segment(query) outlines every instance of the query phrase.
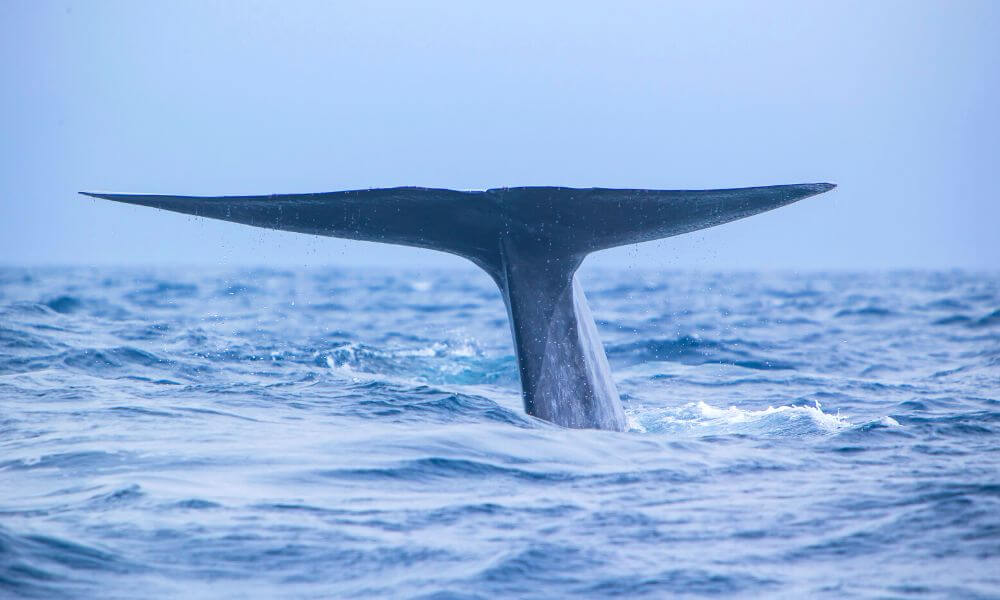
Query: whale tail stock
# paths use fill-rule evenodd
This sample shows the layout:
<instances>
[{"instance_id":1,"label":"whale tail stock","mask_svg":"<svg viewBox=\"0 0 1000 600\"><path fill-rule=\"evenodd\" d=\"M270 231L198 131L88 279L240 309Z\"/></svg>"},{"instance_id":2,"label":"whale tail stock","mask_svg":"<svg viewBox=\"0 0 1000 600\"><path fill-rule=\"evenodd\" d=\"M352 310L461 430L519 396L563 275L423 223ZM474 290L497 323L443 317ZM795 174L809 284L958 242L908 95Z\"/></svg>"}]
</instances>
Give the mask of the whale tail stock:
<instances>
[{"instance_id":1,"label":"whale tail stock","mask_svg":"<svg viewBox=\"0 0 1000 600\"><path fill-rule=\"evenodd\" d=\"M625 430L625 417L586 299L574 274L586 255L594 251L686 233L754 215L834 188L830 183L803 184L699 191L542 187L525 187L470 191L406 187L307 194L207 197L81 192L88 196L261 227L335 237L398 244L444 251L467 258L489 273L501 290L508 311L519 367L526 412L565 427Z\"/></svg>"}]
</instances>

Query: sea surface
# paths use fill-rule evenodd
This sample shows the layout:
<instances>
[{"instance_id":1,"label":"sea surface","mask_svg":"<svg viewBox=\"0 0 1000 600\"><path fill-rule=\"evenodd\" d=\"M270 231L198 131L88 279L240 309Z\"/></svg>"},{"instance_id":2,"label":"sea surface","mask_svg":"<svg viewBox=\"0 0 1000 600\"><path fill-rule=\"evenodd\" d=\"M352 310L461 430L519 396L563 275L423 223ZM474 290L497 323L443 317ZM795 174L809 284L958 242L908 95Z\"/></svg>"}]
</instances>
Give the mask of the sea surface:
<instances>
[{"instance_id":1,"label":"sea surface","mask_svg":"<svg viewBox=\"0 0 1000 600\"><path fill-rule=\"evenodd\" d=\"M555 598L559 597L1000 598L1000 272L736 273L585 270L581 275L632 425L627 433L563 429L524 415L505 309L488 276L473 270L2 268L0 272L0 598Z\"/></svg>"}]
</instances>

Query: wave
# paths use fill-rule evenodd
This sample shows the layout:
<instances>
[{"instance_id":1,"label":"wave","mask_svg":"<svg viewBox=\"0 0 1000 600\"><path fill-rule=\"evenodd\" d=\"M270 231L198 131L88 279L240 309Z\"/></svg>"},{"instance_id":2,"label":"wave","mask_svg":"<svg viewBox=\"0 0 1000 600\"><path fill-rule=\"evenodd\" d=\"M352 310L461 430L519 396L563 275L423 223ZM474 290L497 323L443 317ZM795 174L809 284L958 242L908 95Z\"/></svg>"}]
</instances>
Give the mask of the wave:
<instances>
[{"instance_id":1,"label":"wave","mask_svg":"<svg viewBox=\"0 0 1000 600\"><path fill-rule=\"evenodd\" d=\"M41 351L45 352L53 350L62 345L57 342L52 341L44 336L17 329L8 328L0 325L0 348L8 352L15 352L19 353L29 351Z\"/></svg>"},{"instance_id":2,"label":"wave","mask_svg":"<svg viewBox=\"0 0 1000 600\"><path fill-rule=\"evenodd\" d=\"M632 430L647 433L664 433L706 436L741 434L769 437L797 437L810 435L835 433L852 426L849 420L839 414L824 413L818 401L812 406L770 406L761 410L747 409L731 406L724 409L712 406L702 401L683 404L677 407L652 409L648 408L631 408L626 411Z\"/></svg>"},{"instance_id":3,"label":"wave","mask_svg":"<svg viewBox=\"0 0 1000 600\"><path fill-rule=\"evenodd\" d=\"M894 311L878 306L869 306L855 309L844 309L840 310L834 314L834 318L845 318L849 317L877 319L892 317L898 315Z\"/></svg>"},{"instance_id":4,"label":"wave","mask_svg":"<svg viewBox=\"0 0 1000 600\"><path fill-rule=\"evenodd\" d=\"M342 415L368 420L375 419L391 423L422 423L497 422L524 428L538 428L538 421L520 412L508 409L491 399L466 393L443 390L422 383L409 381L388 381L380 379L354 380L349 394L333 399L328 399L323 402Z\"/></svg>"},{"instance_id":5,"label":"wave","mask_svg":"<svg viewBox=\"0 0 1000 600\"><path fill-rule=\"evenodd\" d=\"M99 586L97 577L102 573L120 574L136 570L135 566L113 553L57 536L31 533L27 534L16 533L0 525L0 592L6 591L16 598L45 598L68 597L75 594L87 592L94 593Z\"/></svg>"},{"instance_id":6,"label":"wave","mask_svg":"<svg viewBox=\"0 0 1000 600\"><path fill-rule=\"evenodd\" d=\"M517 368L512 356L491 357L486 355L473 339L433 342L425 345L382 348L359 343L347 342L320 354L323 363L331 369L352 379L384 376L441 384L460 384L515 385L519 382Z\"/></svg>"},{"instance_id":7,"label":"wave","mask_svg":"<svg viewBox=\"0 0 1000 600\"><path fill-rule=\"evenodd\" d=\"M1000 309L998 309L976 320L972 324L973 327L990 327L1000 325Z\"/></svg>"},{"instance_id":8,"label":"wave","mask_svg":"<svg viewBox=\"0 0 1000 600\"><path fill-rule=\"evenodd\" d=\"M687 335L672 339L648 339L632 342L607 346L606 350L610 360L622 363L633 364L642 362L659 361L677 362L690 365L713 364L724 364L759 370L795 370L796 366L790 362L757 354L757 344L740 339L721 341L707 339L697 336Z\"/></svg>"},{"instance_id":9,"label":"wave","mask_svg":"<svg viewBox=\"0 0 1000 600\"><path fill-rule=\"evenodd\" d=\"M954 314L934 320L932 325L963 325L971 329L988 328L1000 325L1000 308L981 317L976 318L965 314Z\"/></svg>"},{"instance_id":10,"label":"wave","mask_svg":"<svg viewBox=\"0 0 1000 600\"><path fill-rule=\"evenodd\" d=\"M961 598L994 587L998 532L995 440L1000 433L1000 400L996 392L1000 279L978 274L783 274L608 273L590 283L592 304L627 407L630 432L563 429L524 415L506 313L488 277L339 270L278 272L100 269L0 270L0 598L245 597L587 597L928 595Z\"/></svg>"}]
</instances>

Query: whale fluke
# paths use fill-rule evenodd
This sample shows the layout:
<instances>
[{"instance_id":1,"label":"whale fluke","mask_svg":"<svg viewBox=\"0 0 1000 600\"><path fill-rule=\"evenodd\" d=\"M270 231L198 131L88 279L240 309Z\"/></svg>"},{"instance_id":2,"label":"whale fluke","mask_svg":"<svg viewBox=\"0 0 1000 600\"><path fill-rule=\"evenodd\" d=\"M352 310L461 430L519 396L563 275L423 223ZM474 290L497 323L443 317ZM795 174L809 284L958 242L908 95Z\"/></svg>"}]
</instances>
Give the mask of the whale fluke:
<instances>
[{"instance_id":1,"label":"whale fluke","mask_svg":"<svg viewBox=\"0 0 1000 600\"><path fill-rule=\"evenodd\" d=\"M568 427L625 430L625 417L595 325L575 273L587 254L611 247L658 239L718 225L779 207L834 188L832 183L801 184L714 190L665 190L541 187L515 187L475 191L406 187L303 194L207 197L80 192L88 196L273 229L344 238L406 245L443 251L465 257L485 270L499 286L506 304L519 364L525 410L532 415Z\"/></svg>"}]
</instances>

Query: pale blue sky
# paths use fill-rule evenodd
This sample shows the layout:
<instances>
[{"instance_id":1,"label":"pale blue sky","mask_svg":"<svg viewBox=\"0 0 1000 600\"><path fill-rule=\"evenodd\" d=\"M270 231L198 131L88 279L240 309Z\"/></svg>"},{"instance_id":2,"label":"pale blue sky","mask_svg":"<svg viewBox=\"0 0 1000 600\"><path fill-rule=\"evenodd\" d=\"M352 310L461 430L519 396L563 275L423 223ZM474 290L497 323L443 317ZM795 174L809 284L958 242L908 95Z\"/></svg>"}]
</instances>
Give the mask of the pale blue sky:
<instances>
[{"instance_id":1,"label":"pale blue sky","mask_svg":"<svg viewBox=\"0 0 1000 600\"><path fill-rule=\"evenodd\" d=\"M456 265L460 259L432 252L268 231L78 197L76 190L202 194L305 192L406 185L469 189L523 185L677 188L708 188L822 181L839 183L838 191L721 228L605 253L596 263L661 268L830 268L941 267L996 268L1000 263L1000 199L996 187L1000 145L1000 2L498 2L43 2L0 0L0 263L282 265Z\"/></svg>"}]
</instances>

